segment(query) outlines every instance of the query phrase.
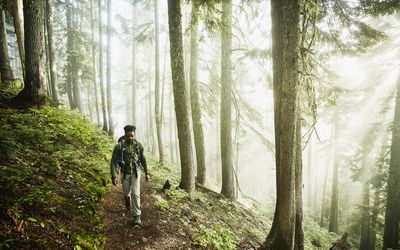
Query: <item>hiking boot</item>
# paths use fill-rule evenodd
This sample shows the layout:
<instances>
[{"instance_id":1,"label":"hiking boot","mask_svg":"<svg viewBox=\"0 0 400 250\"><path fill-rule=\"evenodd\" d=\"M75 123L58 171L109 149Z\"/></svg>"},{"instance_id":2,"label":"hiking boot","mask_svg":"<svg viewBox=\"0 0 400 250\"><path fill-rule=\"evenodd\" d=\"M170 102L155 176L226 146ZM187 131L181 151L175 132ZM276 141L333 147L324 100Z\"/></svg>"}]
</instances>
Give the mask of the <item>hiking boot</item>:
<instances>
[{"instance_id":1,"label":"hiking boot","mask_svg":"<svg viewBox=\"0 0 400 250\"><path fill-rule=\"evenodd\" d=\"M133 223L134 227L136 225L140 226L141 224L141 222L140 215L136 215L138 216L134 216Z\"/></svg>"},{"instance_id":2,"label":"hiking boot","mask_svg":"<svg viewBox=\"0 0 400 250\"><path fill-rule=\"evenodd\" d=\"M128 211L131 211L131 200L130 196L124 196L125 202L125 206Z\"/></svg>"}]
</instances>

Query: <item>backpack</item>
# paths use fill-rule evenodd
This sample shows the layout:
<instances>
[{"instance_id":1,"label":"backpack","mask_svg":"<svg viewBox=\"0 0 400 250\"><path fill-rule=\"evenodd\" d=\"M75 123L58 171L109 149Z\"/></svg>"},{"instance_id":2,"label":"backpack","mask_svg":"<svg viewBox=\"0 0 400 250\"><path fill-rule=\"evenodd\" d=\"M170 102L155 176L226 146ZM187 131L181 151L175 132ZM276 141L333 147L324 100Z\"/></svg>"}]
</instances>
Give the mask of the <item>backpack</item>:
<instances>
[{"instance_id":1,"label":"backpack","mask_svg":"<svg viewBox=\"0 0 400 250\"><path fill-rule=\"evenodd\" d=\"M138 159L137 162L134 163L139 165L137 166L141 166L141 157L139 144L137 140L135 138L134 141L134 149L137 155L138 155ZM123 142L124 144L125 139L125 135L124 135L120 137L119 136L118 143L119 144L121 148L122 146ZM123 156L121 154L121 160L123 160ZM122 147L121 150L121 152L123 152Z\"/></svg>"}]
</instances>

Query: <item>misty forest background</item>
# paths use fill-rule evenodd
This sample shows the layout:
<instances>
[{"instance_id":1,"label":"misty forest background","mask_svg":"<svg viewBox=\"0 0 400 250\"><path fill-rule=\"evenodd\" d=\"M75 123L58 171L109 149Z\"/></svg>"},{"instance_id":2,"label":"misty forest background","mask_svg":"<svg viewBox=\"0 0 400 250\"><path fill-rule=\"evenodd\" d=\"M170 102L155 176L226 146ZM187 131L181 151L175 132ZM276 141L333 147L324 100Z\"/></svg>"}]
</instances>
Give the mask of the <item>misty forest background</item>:
<instances>
[{"instance_id":1,"label":"misty forest background","mask_svg":"<svg viewBox=\"0 0 400 250\"><path fill-rule=\"evenodd\" d=\"M303 216L312 219L326 230L340 234L347 232L359 245L359 249L398 249L400 214L400 31L399 0L374 1L370 0L295 0L247 1L225 0L162 1L130 0L23 0L3 1L0 6L1 20L0 29L1 103L22 109L39 108L46 105L76 109L114 138L122 136L124 124L136 124L137 137L145 146L147 151L157 155L159 164L167 162L177 163L181 174L180 187L191 193L198 185L207 187L245 205L252 199L275 208L272 227L265 244L273 249L302 249L303 233Z\"/></svg>"}]
</instances>

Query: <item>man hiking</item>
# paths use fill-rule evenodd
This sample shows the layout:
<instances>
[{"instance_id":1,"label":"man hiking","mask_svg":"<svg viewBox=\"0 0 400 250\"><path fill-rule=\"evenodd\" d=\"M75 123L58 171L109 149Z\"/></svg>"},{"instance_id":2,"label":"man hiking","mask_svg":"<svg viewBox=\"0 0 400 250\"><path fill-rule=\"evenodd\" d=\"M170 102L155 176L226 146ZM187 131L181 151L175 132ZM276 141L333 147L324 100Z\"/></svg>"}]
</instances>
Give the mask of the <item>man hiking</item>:
<instances>
[{"instance_id":1,"label":"man hiking","mask_svg":"<svg viewBox=\"0 0 400 250\"><path fill-rule=\"evenodd\" d=\"M140 204L140 185L141 167L143 167L145 175L145 181L148 182L149 178L147 167L146 159L143 153L144 149L143 145L135 139L135 133L136 127L132 125L127 125L124 127L125 135L120 138L114 148L111 161L110 168L112 181L112 185L116 185L116 170L119 166L121 169L121 180L126 210L133 212L133 226L140 226L141 222L140 215L141 215Z\"/></svg>"}]
</instances>

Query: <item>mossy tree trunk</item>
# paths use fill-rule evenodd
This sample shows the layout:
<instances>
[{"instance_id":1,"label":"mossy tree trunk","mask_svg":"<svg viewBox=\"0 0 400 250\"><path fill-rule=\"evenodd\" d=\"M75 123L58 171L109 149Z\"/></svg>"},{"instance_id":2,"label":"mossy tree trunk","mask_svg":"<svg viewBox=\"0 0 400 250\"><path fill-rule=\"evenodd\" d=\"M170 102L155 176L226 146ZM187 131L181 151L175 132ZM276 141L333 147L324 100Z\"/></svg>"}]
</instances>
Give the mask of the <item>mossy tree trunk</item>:
<instances>
[{"instance_id":1,"label":"mossy tree trunk","mask_svg":"<svg viewBox=\"0 0 400 250\"><path fill-rule=\"evenodd\" d=\"M177 124L179 143L179 147L181 163L181 178L180 187L184 189L188 192L193 192L195 185L193 169L193 160L192 141L190 129L189 112L188 91L185 82L182 37L181 14L181 0L168 0L168 11L169 31L170 47L171 67L173 87L175 110Z\"/></svg>"},{"instance_id":2,"label":"mossy tree trunk","mask_svg":"<svg viewBox=\"0 0 400 250\"><path fill-rule=\"evenodd\" d=\"M72 13L71 13L69 1L65 2L66 13L67 35L67 62L66 83L66 87L68 98L70 108L73 109L76 107L74 98L73 97L73 93L72 74L71 70L72 66L72 61L71 57L72 57L73 46L72 39L73 41L72 26Z\"/></svg>"},{"instance_id":3,"label":"mossy tree trunk","mask_svg":"<svg viewBox=\"0 0 400 250\"><path fill-rule=\"evenodd\" d=\"M273 78L274 93L275 137L276 171L276 184L277 194L274 218L271 230L264 245L264 249L269 249L290 250L303 248L302 232L301 175L301 155L300 144L301 140L300 131L298 95L300 64L299 54L300 48L300 2L291 0L271 0L272 34Z\"/></svg>"},{"instance_id":4,"label":"mossy tree trunk","mask_svg":"<svg viewBox=\"0 0 400 250\"><path fill-rule=\"evenodd\" d=\"M98 9L99 29L99 69L100 89L102 107L103 125L103 131L108 132L108 122L107 117L105 89L104 88L103 65L103 52L102 25L102 0L98 0Z\"/></svg>"},{"instance_id":5,"label":"mossy tree trunk","mask_svg":"<svg viewBox=\"0 0 400 250\"><path fill-rule=\"evenodd\" d=\"M334 142L335 140L334 147L333 172L332 187L331 200L330 213L329 228L329 232L333 232L338 233L339 231L338 225L339 215L339 177L338 179L339 173L339 149L338 145L339 131L339 123L340 115L339 117L339 112L336 108L335 115L335 123Z\"/></svg>"},{"instance_id":6,"label":"mossy tree trunk","mask_svg":"<svg viewBox=\"0 0 400 250\"><path fill-rule=\"evenodd\" d=\"M53 0L46 0L46 4L47 16L46 21L47 23L46 28L47 26L48 46L49 57L50 79L50 83L53 102L54 106L57 107L59 106L59 95L57 79L56 55L55 52L55 44L53 30Z\"/></svg>"},{"instance_id":7,"label":"mossy tree trunk","mask_svg":"<svg viewBox=\"0 0 400 250\"><path fill-rule=\"evenodd\" d=\"M24 0L24 18L25 42L24 47L26 48L25 55L25 64L26 76L24 82L24 88L13 100L15 104L27 107L44 105L46 101L45 96L46 95L44 73L45 66L44 65L44 35L43 28L44 18L43 11L45 6L44 4L44 0L35 0L37 1Z\"/></svg>"},{"instance_id":8,"label":"mossy tree trunk","mask_svg":"<svg viewBox=\"0 0 400 250\"><path fill-rule=\"evenodd\" d=\"M68 95L71 109L78 109L83 114L83 110L81 96L81 88L79 80L79 76L78 71L79 71L77 57L78 46L77 39L77 27L75 19L75 12L72 10L73 6L70 0L65 1L66 8L67 30L67 83Z\"/></svg>"},{"instance_id":9,"label":"mossy tree trunk","mask_svg":"<svg viewBox=\"0 0 400 250\"><path fill-rule=\"evenodd\" d=\"M394 119L392 129L392 141L390 154L390 158L389 173L387 187L387 196L385 217L385 221L383 241L383 249L399 249L399 234L400 212L400 141L400 74L397 81L397 94L396 99Z\"/></svg>"},{"instance_id":10,"label":"mossy tree trunk","mask_svg":"<svg viewBox=\"0 0 400 250\"><path fill-rule=\"evenodd\" d=\"M8 46L6 30L5 13L5 12L2 6L2 1L0 1L0 22L1 20L0 27L0 47L1 45L0 52L0 67L1 81L3 85L7 85L8 83L14 79L14 77L10 64L9 56L8 51Z\"/></svg>"},{"instance_id":11,"label":"mossy tree trunk","mask_svg":"<svg viewBox=\"0 0 400 250\"><path fill-rule=\"evenodd\" d=\"M205 184L206 177L205 154L204 141L203 130L201 120L201 112L198 89L198 61L197 32L198 28L197 19L197 15L198 9L195 3L193 1L192 6L191 22L192 26L190 32L190 94L192 119L192 123L194 135L195 148L196 152L197 168L197 182L203 185Z\"/></svg>"},{"instance_id":12,"label":"mossy tree trunk","mask_svg":"<svg viewBox=\"0 0 400 250\"><path fill-rule=\"evenodd\" d=\"M136 72L136 43L135 39L136 33L136 1L133 1L132 6L132 38L131 49L132 56L131 77L131 81L132 87L131 85L132 90L131 99L132 105L131 114L131 118L132 124L136 124Z\"/></svg>"},{"instance_id":13,"label":"mossy tree trunk","mask_svg":"<svg viewBox=\"0 0 400 250\"><path fill-rule=\"evenodd\" d=\"M107 92L107 104L108 126L108 134L112 136L113 136L114 132L113 118L112 113L112 98L111 77L111 31L112 21L111 14L112 16L111 5L111 0L107 0L107 68L106 72Z\"/></svg>"},{"instance_id":14,"label":"mossy tree trunk","mask_svg":"<svg viewBox=\"0 0 400 250\"><path fill-rule=\"evenodd\" d=\"M94 4L94 0L90 0L90 9L91 29L91 38L92 58L92 64L93 84L94 93L96 116L96 120L99 125L100 121L100 113L99 109L98 92L97 78L96 71L96 52L95 37L94 39L95 33L95 22L94 17L95 13Z\"/></svg>"},{"instance_id":15,"label":"mossy tree trunk","mask_svg":"<svg viewBox=\"0 0 400 250\"><path fill-rule=\"evenodd\" d=\"M158 0L154 0L154 4L155 28L155 106L155 117L156 131L158 148L159 160L159 164L163 165L164 159L164 155L162 135L162 122L160 106L161 106L160 97L160 66L159 59L160 55L159 48L159 28L158 5Z\"/></svg>"},{"instance_id":16,"label":"mossy tree trunk","mask_svg":"<svg viewBox=\"0 0 400 250\"><path fill-rule=\"evenodd\" d=\"M366 179L363 184L362 210L361 225L361 234L360 245L359 249L362 250L373 250L376 248L370 244L372 243L371 238L372 233L371 226L370 205L370 181L369 177L367 181ZM364 173L367 173L371 170L367 168L364 168ZM363 162L364 166L369 163Z\"/></svg>"},{"instance_id":17,"label":"mossy tree trunk","mask_svg":"<svg viewBox=\"0 0 400 250\"><path fill-rule=\"evenodd\" d=\"M15 0L13 1L12 2L12 12L14 27L17 39L18 46L21 65L23 77L25 80L25 59L24 38L24 32L23 11L23 5L22 0Z\"/></svg>"},{"instance_id":18,"label":"mossy tree trunk","mask_svg":"<svg viewBox=\"0 0 400 250\"><path fill-rule=\"evenodd\" d=\"M231 60L232 48L232 1L227 1L223 3L222 22L224 25L222 29L221 50L221 108L220 112L221 118L220 128L221 134L221 153L222 175L222 185L221 194L232 199L236 199L237 195L235 184L235 178L233 166L232 134L231 129L232 123L231 119L232 113L231 115L232 91L232 64Z\"/></svg>"}]
</instances>

